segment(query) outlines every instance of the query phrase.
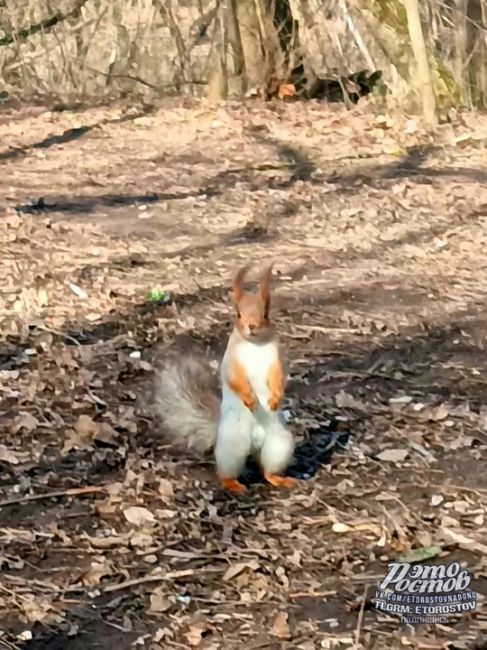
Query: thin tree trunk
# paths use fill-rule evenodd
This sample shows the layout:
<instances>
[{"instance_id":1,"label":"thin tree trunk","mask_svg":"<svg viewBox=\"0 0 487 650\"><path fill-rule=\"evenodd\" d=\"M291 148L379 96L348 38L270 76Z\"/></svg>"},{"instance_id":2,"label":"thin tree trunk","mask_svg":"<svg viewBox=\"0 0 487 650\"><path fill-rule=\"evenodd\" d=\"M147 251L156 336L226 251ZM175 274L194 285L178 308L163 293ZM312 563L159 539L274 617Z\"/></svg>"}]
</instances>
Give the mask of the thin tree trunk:
<instances>
[{"instance_id":1,"label":"thin tree trunk","mask_svg":"<svg viewBox=\"0 0 487 650\"><path fill-rule=\"evenodd\" d=\"M220 0L217 18L217 23L210 61L210 70L207 94L209 98L216 100L225 98L230 95L240 95L250 88L266 89L270 79L276 79L280 84L287 80L288 68L291 61L294 47L298 47L298 22L294 20L289 0Z\"/></svg>"},{"instance_id":2,"label":"thin tree trunk","mask_svg":"<svg viewBox=\"0 0 487 650\"><path fill-rule=\"evenodd\" d=\"M487 8L484 1L481 4L481 25L479 28L479 38L481 41L481 52L483 65L481 69L482 81L483 103L483 107L485 108L487 104L487 76L485 66L485 62L487 55L487 39L486 35L487 25Z\"/></svg>"},{"instance_id":3,"label":"thin tree trunk","mask_svg":"<svg viewBox=\"0 0 487 650\"><path fill-rule=\"evenodd\" d=\"M190 77L190 58L182 35L177 22L172 11L171 0L160 0L156 3L156 7L161 15L165 20L178 52L180 67L180 76L183 83L187 82Z\"/></svg>"},{"instance_id":4,"label":"thin tree trunk","mask_svg":"<svg viewBox=\"0 0 487 650\"><path fill-rule=\"evenodd\" d=\"M224 3L222 2L218 10L213 37L209 63L209 76L207 90L207 97L212 101L219 101L228 97L228 72L226 62L226 27L224 13Z\"/></svg>"},{"instance_id":5,"label":"thin tree trunk","mask_svg":"<svg viewBox=\"0 0 487 650\"><path fill-rule=\"evenodd\" d=\"M466 54L468 62L468 80L472 102L476 107L485 108L485 63L483 41L481 37L482 23L483 17L481 4L480 0L467 0L467 33Z\"/></svg>"},{"instance_id":6,"label":"thin tree trunk","mask_svg":"<svg viewBox=\"0 0 487 650\"><path fill-rule=\"evenodd\" d=\"M453 21L455 26L454 35L454 67L455 81L460 91L460 95L463 103L467 104L471 103L469 84L466 78L468 65L467 58L467 26L466 22L467 10L467 0L455 0L454 5Z\"/></svg>"},{"instance_id":7,"label":"thin tree trunk","mask_svg":"<svg viewBox=\"0 0 487 650\"><path fill-rule=\"evenodd\" d=\"M271 7L273 23L275 29L277 33L281 51L283 54L283 71L286 77L294 66L294 54L299 48L299 26L293 15L291 4L289 0L273 0Z\"/></svg>"},{"instance_id":8,"label":"thin tree trunk","mask_svg":"<svg viewBox=\"0 0 487 650\"><path fill-rule=\"evenodd\" d=\"M432 126L437 123L436 100L434 88L421 21L418 0L403 0L407 15L408 28L411 45L417 68L417 75L421 93L424 117L427 123Z\"/></svg>"},{"instance_id":9,"label":"thin tree trunk","mask_svg":"<svg viewBox=\"0 0 487 650\"><path fill-rule=\"evenodd\" d=\"M226 24L226 28L228 36L226 56L227 63L229 90L229 94L241 96L246 90L245 67L244 52L243 52L239 22L236 10L239 0L226 0L226 9L225 14Z\"/></svg>"},{"instance_id":10,"label":"thin tree trunk","mask_svg":"<svg viewBox=\"0 0 487 650\"><path fill-rule=\"evenodd\" d=\"M262 42L263 36L260 29L259 19L256 9L255 0L237 0L236 5L236 12L239 25L242 49L245 62L245 66L247 89L256 88L260 88L265 82L266 73Z\"/></svg>"},{"instance_id":11,"label":"thin tree trunk","mask_svg":"<svg viewBox=\"0 0 487 650\"><path fill-rule=\"evenodd\" d=\"M274 23L275 7L275 0L254 0L263 36L263 47L265 54L265 61L266 65L265 74L267 81L272 77L280 79L284 79L285 73L284 54L281 47L279 36Z\"/></svg>"}]
</instances>

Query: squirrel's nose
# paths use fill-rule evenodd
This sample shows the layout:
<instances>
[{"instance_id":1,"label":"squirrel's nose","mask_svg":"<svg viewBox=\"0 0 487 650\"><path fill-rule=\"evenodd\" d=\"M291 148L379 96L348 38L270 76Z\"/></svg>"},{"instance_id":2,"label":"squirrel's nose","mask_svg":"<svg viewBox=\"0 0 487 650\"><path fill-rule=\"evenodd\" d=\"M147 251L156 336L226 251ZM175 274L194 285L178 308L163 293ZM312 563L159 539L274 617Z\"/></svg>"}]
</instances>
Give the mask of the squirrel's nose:
<instances>
[{"instance_id":1,"label":"squirrel's nose","mask_svg":"<svg viewBox=\"0 0 487 650\"><path fill-rule=\"evenodd\" d=\"M256 325L254 324L249 324L249 329L251 332L255 331L256 327Z\"/></svg>"}]
</instances>

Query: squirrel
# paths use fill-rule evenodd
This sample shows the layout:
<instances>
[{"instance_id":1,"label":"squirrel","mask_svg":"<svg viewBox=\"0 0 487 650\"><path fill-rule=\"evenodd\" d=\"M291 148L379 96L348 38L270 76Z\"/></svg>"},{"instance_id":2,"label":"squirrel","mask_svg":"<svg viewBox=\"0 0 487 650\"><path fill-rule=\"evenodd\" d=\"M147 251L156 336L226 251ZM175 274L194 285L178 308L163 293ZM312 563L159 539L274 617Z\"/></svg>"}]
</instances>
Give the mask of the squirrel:
<instances>
[{"instance_id":1,"label":"squirrel","mask_svg":"<svg viewBox=\"0 0 487 650\"><path fill-rule=\"evenodd\" d=\"M243 283L251 265L240 268L233 281L233 300L236 310L235 322L220 367L220 387L208 361L189 355L165 363L156 378L155 409L172 438L202 452L213 450L220 484L227 490L237 495L247 490L238 480L249 456L253 456L258 463L267 482L277 487L290 487L297 483L294 479L282 476L292 460L294 449L294 441L280 408L284 393L286 380L278 339L270 320L270 288L273 264L270 264L261 275L257 291L253 292L244 289Z\"/></svg>"}]
</instances>

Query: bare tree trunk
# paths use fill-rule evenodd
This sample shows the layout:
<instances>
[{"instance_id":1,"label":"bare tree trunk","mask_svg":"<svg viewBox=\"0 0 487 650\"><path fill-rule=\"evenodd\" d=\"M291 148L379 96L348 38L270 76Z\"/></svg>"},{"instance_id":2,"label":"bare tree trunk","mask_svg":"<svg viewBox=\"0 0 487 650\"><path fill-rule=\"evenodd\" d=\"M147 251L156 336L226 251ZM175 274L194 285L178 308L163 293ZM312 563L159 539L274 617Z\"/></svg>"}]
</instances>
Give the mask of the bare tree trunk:
<instances>
[{"instance_id":1,"label":"bare tree trunk","mask_svg":"<svg viewBox=\"0 0 487 650\"><path fill-rule=\"evenodd\" d=\"M484 108L486 103L485 54L485 41L481 36L481 32L483 28L483 13L481 0L467 0L466 14L467 18L466 47L466 56L468 63L468 82L472 103L477 107Z\"/></svg>"},{"instance_id":2,"label":"bare tree trunk","mask_svg":"<svg viewBox=\"0 0 487 650\"><path fill-rule=\"evenodd\" d=\"M182 35L177 22L172 11L171 0L158 0L157 4L154 0L153 3L156 7L163 18L165 20L172 37L174 40L178 53L180 68L180 73L181 81L184 83L188 81L190 77L190 57Z\"/></svg>"},{"instance_id":3,"label":"bare tree trunk","mask_svg":"<svg viewBox=\"0 0 487 650\"><path fill-rule=\"evenodd\" d=\"M220 0L217 18L217 24L210 62L210 74L207 94L210 99L222 99L230 95L240 95L250 88L266 90L269 82L274 79L281 84L287 80L294 49L299 46L298 23L294 18L289 0Z\"/></svg>"},{"instance_id":4,"label":"bare tree trunk","mask_svg":"<svg viewBox=\"0 0 487 650\"><path fill-rule=\"evenodd\" d=\"M242 45L240 27L236 8L240 0L226 0L226 10L225 15L228 38L226 55L227 59L229 94L240 96L246 91L245 64L244 54Z\"/></svg>"},{"instance_id":5,"label":"bare tree trunk","mask_svg":"<svg viewBox=\"0 0 487 650\"><path fill-rule=\"evenodd\" d=\"M275 7L275 0L254 0L261 30L264 55L265 69L265 77L268 81L272 76L281 79L284 77L284 54L281 47L279 35L274 23Z\"/></svg>"},{"instance_id":6,"label":"bare tree trunk","mask_svg":"<svg viewBox=\"0 0 487 650\"><path fill-rule=\"evenodd\" d=\"M226 61L226 28L224 12L225 7L223 1L219 7L215 25L209 63L209 76L207 90L207 97L212 101L217 101L228 98L228 73Z\"/></svg>"},{"instance_id":7,"label":"bare tree trunk","mask_svg":"<svg viewBox=\"0 0 487 650\"><path fill-rule=\"evenodd\" d=\"M454 67L455 81L460 91L461 100L466 104L471 104L468 80L466 78L468 64L467 59L467 26L466 22L467 12L467 0L455 0L453 8L453 22L455 26L454 35Z\"/></svg>"},{"instance_id":8,"label":"bare tree trunk","mask_svg":"<svg viewBox=\"0 0 487 650\"><path fill-rule=\"evenodd\" d=\"M485 108L487 104L487 75L485 65L487 54L487 38L486 34L487 26L487 7L484 1L481 4L481 24L478 31L479 38L481 41L481 60L482 62L481 73L483 100L483 107Z\"/></svg>"},{"instance_id":9,"label":"bare tree trunk","mask_svg":"<svg viewBox=\"0 0 487 650\"><path fill-rule=\"evenodd\" d=\"M294 57L295 53L299 55L299 28L298 23L293 14L292 8L290 0L274 0L271 4L271 9L273 24L277 34L281 51L283 55L283 72L287 75L294 66Z\"/></svg>"},{"instance_id":10,"label":"bare tree trunk","mask_svg":"<svg viewBox=\"0 0 487 650\"><path fill-rule=\"evenodd\" d=\"M242 50L245 61L245 66L247 89L252 88L260 88L265 82L266 73L262 42L263 36L261 32L259 20L256 8L255 0L237 0L236 7L236 12L240 33Z\"/></svg>"},{"instance_id":11,"label":"bare tree trunk","mask_svg":"<svg viewBox=\"0 0 487 650\"><path fill-rule=\"evenodd\" d=\"M421 21L418 0L403 0L407 15L408 28L412 50L416 63L418 80L420 85L424 117L427 123L433 126L437 123L436 100L434 88Z\"/></svg>"}]
</instances>

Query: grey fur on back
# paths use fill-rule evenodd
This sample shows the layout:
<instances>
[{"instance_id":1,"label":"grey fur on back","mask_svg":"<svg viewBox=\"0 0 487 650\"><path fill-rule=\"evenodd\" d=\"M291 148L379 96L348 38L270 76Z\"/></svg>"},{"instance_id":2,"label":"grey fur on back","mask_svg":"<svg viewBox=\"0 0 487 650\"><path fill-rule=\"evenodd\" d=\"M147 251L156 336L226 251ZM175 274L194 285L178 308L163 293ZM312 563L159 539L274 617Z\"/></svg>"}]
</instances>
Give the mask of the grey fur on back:
<instances>
[{"instance_id":1,"label":"grey fur on back","mask_svg":"<svg viewBox=\"0 0 487 650\"><path fill-rule=\"evenodd\" d=\"M201 453L207 452L213 447L216 437L217 425L220 403L220 390L217 376L207 359L193 354L185 355L184 353L179 357L166 360L156 373L153 400L153 408L157 417L161 420L165 434L170 442L178 445L182 444Z\"/></svg>"}]
</instances>

